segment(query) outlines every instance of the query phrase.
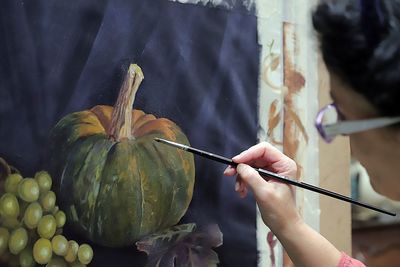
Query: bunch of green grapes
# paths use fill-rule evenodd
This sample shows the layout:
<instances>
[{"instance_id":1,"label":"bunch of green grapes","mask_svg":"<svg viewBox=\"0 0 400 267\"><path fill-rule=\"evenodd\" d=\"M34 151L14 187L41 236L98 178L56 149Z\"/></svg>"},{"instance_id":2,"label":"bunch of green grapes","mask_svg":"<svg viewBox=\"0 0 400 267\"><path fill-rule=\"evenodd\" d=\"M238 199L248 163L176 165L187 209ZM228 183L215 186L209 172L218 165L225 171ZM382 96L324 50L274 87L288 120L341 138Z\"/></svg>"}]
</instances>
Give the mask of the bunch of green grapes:
<instances>
[{"instance_id":1,"label":"bunch of green grapes","mask_svg":"<svg viewBox=\"0 0 400 267\"><path fill-rule=\"evenodd\" d=\"M66 220L66 214L56 206L56 194L51 190L52 180L49 174L45 171L37 172L34 178L24 178L19 174L14 173L8 176L5 181L4 188L0 200L0 262L4 262L11 266L31 267L41 265L48 267L82 267L87 265L91 262L93 255L93 250L88 244L80 244L72 240L68 241L62 234L62 230Z\"/></svg>"}]
</instances>

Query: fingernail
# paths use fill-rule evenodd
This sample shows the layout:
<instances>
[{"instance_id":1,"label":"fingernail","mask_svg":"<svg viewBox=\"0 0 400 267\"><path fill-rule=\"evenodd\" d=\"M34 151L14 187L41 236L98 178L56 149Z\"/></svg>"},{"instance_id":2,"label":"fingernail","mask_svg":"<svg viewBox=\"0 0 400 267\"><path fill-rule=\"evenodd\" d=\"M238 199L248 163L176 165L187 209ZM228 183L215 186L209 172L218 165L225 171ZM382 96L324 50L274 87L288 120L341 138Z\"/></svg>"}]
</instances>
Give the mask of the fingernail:
<instances>
[{"instance_id":1,"label":"fingernail","mask_svg":"<svg viewBox=\"0 0 400 267\"><path fill-rule=\"evenodd\" d=\"M241 153L237 155L232 158L232 160L236 160L240 158L242 154L243 153Z\"/></svg>"},{"instance_id":2,"label":"fingernail","mask_svg":"<svg viewBox=\"0 0 400 267\"><path fill-rule=\"evenodd\" d=\"M225 174L232 170L233 168L233 167L229 165L224 171L223 173Z\"/></svg>"},{"instance_id":3,"label":"fingernail","mask_svg":"<svg viewBox=\"0 0 400 267\"><path fill-rule=\"evenodd\" d=\"M236 182L235 185L235 191L238 191L240 189L240 185L239 182Z\"/></svg>"}]
</instances>

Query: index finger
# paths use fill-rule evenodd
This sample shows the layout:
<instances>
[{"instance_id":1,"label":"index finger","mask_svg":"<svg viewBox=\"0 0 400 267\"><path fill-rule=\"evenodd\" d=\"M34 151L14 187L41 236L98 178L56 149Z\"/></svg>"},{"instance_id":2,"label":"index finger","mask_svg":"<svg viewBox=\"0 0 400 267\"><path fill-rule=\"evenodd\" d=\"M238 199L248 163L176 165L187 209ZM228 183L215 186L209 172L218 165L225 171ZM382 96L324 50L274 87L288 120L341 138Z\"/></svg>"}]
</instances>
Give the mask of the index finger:
<instances>
[{"instance_id":1,"label":"index finger","mask_svg":"<svg viewBox=\"0 0 400 267\"><path fill-rule=\"evenodd\" d=\"M270 165L283 160L290 159L276 148L267 142L263 142L249 148L233 158L233 161L237 163L251 162L256 163L257 161L261 161L258 163Z\"/></svg>"},{"instance_id":2,"label":"index finger","mask_svg":"<svg viewBox=\"0 0 400 267\"><path fill-rule=\"evenodd\" d=\"M291 175L295 175L297 170L297 166L295 162L271 144L267 142L263 142L249 148L241 153L237 156L233 158L233 161L237 163L245 163L252 166L257 167L265 168L280 174Z\"/></svg>"}]
</instances>

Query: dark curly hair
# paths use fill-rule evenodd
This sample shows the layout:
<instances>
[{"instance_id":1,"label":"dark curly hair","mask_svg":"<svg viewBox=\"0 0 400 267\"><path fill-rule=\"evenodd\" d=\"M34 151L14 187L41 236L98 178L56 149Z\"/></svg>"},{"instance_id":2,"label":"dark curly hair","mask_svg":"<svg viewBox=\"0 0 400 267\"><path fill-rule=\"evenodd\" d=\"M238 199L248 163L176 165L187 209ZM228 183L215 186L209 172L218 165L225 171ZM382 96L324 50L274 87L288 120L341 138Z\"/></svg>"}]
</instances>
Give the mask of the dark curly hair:
<instances>
[{"instance_id":1,"label":"dark curly hair","mask_svg":"<svg viewBox=\"0 0 400 267\"><path fill-rule=\"evenodd\" d=\"M384 116L400 116L400 0L325 0L316 7L313 13L313 24L319 36L321 51L325 62L329 69L340 77L356 91L366 97L370 102Z\"/></svg>"}]
</instances>

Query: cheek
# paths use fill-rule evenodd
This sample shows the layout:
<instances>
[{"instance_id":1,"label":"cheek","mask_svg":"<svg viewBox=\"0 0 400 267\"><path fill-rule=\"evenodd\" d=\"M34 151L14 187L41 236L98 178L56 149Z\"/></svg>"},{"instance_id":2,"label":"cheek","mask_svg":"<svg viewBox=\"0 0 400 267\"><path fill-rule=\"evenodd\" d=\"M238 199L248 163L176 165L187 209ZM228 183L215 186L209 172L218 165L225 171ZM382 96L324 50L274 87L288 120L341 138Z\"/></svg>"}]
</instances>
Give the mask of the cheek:
<instances>
[{"instance_id":1,"label":"cheek","mask_svg":"<svg viewBox=\"0 0 400 267\"><path fill-rule=\"evenodd\" d=\"M370 142L361 136L355 135L350 137L350 141L351 151L352 157L356 158L367 171L369 175L370 181L372 186L376 191L380 191L379 170L379 155L376 159L377 153L374 153L374 143Z\"/></svg>"},{"instance_id":2,"label":"cheek","mask_svg":"<svg viewBox=\"0 0 400 267\"><path fill-rule=\"evenodd\" d=\"M350 136L350 141L352 156L355 158L364 166L368 173L371 185L375 191L394 200L400 200L400 180L397 174L397 168L398 164L397 160L398 156L393 154L382 148L391 145L385 143L381 138L371 138L374 136L368 135L362 135L358 135ZM390 159L388 160L382 160L384 159Z\"/></svg>"},{"instance_id":3,"label":"cheek","mask_svg":"<svg viewBox=\"0 0 400 267\"><path fill-rule=\"evenodd\" d=\"M366 139L362 134L353 134L355 135L350 135L350 143L351 153L353 157L354 157L360 161L364 161L368 160L369 157L371 157L371 151L373 151L372 145L370 145L374 143L369 142L367 137Z\"/></svg>"},{"instance_id":4,"label":"cheek","mask_svg":"<svg viewBox=\"0 0 400 267\"><path fill-rule=\"evenodd\" d=\"M386 197L392 200L399 201L400 199L400 193L399 188L400 184L394 180L398 177L384 176L377 176L372 173L367 173L369 174L370 182L371 185L374 190L375 191L381 195Z\"/></svg>"}]
</instances>

